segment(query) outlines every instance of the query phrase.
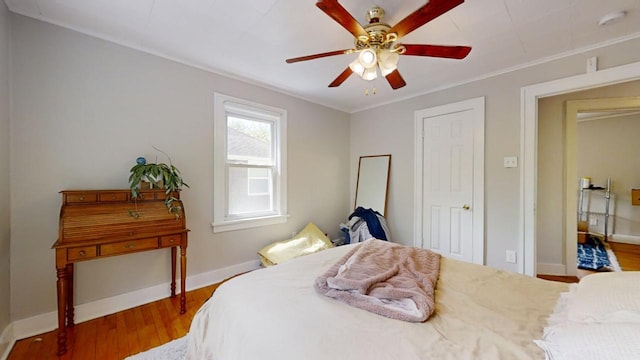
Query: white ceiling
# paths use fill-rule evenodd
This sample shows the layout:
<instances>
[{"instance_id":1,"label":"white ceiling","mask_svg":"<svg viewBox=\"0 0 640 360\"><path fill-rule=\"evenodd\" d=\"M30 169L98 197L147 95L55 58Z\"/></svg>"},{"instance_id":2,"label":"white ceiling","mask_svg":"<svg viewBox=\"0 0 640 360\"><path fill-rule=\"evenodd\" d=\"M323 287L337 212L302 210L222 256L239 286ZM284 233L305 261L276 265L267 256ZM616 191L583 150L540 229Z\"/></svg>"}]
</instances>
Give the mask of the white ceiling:
<instances>
[{"instance_id":1,"label":"white ceiling","mask_svg":"<svg viewBox=\"0 0 640 360\"><path fill-rule=\"evenodd\" d=\"M640 36L640 0L470 0L416 30L401 40L406 43L417 43L473 46L470 56L463 60L456 60L409 56L400 57L399 68L408 85L394 92L382 78L369 83L353 75L338 88L327 88L328 84L355 58L356 54L336 56L286 65L284 59L353 47L353 36L316 7L313 0L4 0L11 11L202 68L249 81L341 110L352 112L414 96L486 76L622 39ZM341 4L361 23L366 23L365 11L374 5L382 6L387 14L382 21L393 25L424 4L425 0L341 0ZM598 26L598 20L608 13L621 10L628 12L624 19L605 26ZM376 95L364 96L365 89L377 88Z\"/></svg>"}]
</instances>

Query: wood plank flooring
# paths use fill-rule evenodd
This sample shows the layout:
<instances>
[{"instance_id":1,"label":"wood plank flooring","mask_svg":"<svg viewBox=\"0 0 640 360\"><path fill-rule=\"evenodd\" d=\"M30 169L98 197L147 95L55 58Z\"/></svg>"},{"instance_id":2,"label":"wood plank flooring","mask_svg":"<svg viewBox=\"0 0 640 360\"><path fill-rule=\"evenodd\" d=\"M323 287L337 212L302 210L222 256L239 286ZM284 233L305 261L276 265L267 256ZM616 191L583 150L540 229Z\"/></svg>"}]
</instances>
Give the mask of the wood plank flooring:
<instances>
[{"instance_id":1,"label":"wood plank flooring","mask_svg":"<svg viewBox=\"0 0 640 360\"><path fill-rule=\"evenodd\" d=\"M608 242L608 243L615 254L617 259L620 266L623 271L640 271L640 245L628 244L624 243Z\"/></svg>"},{"instance_id":2,"label":"wood plank flooring","mask_svg":"<svg viewBox=\"0 0 640 360\"><path fill-rule=\"evenodd\" d=\"M164 299L78 324L68 330L67 352L64 356L57 357L57 343L56 330L17 341L9 355L8 360L56 359L99 360L119 360L160 345L183 336L188 332L191 321L196 312L220 284L216 284L187 292L187 311L184 315L179 314L180 309L179 296Z\"/></svg>"},{"instance_id":3,"label":"wood plank flooring","mask_svg":"<svg viewBox=\"0 0 640 360\"><path fill-rule=\"evenodd\" d=\"M571 283L575 283L579 282L579 281L578 277L574 276L564 276L550 275L546 275L538 274L537 277L542 279L560 282Z\"/></svg>"}]
</instances>

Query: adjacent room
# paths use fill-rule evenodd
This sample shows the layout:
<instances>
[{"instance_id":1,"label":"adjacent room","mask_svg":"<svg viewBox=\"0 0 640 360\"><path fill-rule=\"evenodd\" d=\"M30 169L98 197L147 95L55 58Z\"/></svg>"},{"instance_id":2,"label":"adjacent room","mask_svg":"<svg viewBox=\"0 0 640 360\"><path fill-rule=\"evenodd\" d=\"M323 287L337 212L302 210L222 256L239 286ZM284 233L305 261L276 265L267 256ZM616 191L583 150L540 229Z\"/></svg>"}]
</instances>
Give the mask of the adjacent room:
<instances>
[{"instance_id":1,"label":"adjacent room","mask_svg":"<svg viewBox=\"0 0 640 360\"><path fill-rule=\"evenodd\" d=\"M0 360L9 359L302 359L469 359L634 358L640 351L640 162L637 138L640 128L640 3L636 0L426 0L233 0L5 0L0 3L0 192L7 206L0 209Z\"/></svg>"}]
</instances>

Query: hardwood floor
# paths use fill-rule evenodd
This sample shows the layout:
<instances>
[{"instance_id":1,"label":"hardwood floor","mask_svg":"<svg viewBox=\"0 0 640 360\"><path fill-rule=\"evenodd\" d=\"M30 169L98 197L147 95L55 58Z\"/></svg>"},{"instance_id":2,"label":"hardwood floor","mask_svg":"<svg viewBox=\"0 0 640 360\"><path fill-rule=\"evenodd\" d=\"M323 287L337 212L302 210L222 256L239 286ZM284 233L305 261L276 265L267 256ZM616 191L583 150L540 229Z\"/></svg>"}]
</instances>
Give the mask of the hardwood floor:
<instances>
[{"instance_id":1,"label":"hardwood floor","mask_svg":"<svg viewBox=\"0 0 640 360\"><path fill-rule=\"evenodd\" d=\"M164 299L78 324L68 330L67 353L59 358L56 354L57 350L56 331L49 332L17 341L6 360L59 359L76 359L80 360L107 359L122 359L168 342L183 336L188 332L191 321L196 312L220 284L215 284L207 287L187 292L187 313L179 315L180 307L179 296Z\"/></svg>"},{"instance_id":2,"label":"hardwood floor","mask_svg":"<svg viewBox=\"0 0 640 360\"><path fill-rule=\"evenodd\" d=\"M542 279L561 282L570 283L575 283L579 282L579 281L578 277L574 276L566 276L548 275L544 275L538 274L537 277Z\"/></svg>"},{"instance_id":3,"label":"hardwood floor","mask_svg":"<svg viewBox=\"0 0 640 360\"><path fill-rule=\"evenodd\" d=\"M615 254L617 259L620 266L623 271L640 271L640 245L628 244L623 243L609 242L611 248Z\"/></svg>"}]
</instances>

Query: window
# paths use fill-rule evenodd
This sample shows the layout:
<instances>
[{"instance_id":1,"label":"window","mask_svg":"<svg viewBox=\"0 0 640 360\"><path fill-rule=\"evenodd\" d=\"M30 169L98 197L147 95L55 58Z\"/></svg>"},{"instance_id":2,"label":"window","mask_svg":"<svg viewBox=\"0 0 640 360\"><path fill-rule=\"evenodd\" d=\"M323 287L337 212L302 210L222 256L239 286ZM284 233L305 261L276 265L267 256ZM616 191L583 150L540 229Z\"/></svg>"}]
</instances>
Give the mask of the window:
<instances>
[{"instance_id":1,"label":"window","mask_svg":"<svg viewBox=\"0 0 640 360\"><path fill-rule=\"evenodd\" d=\"M214 232L228 231L285 222L287 217L286 192L286 111L217 93L214 93L214 219L213 224Z\"/></svg>"}]
</instances>

